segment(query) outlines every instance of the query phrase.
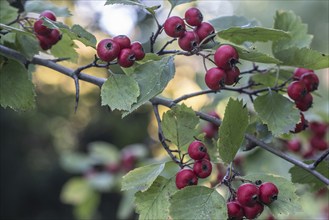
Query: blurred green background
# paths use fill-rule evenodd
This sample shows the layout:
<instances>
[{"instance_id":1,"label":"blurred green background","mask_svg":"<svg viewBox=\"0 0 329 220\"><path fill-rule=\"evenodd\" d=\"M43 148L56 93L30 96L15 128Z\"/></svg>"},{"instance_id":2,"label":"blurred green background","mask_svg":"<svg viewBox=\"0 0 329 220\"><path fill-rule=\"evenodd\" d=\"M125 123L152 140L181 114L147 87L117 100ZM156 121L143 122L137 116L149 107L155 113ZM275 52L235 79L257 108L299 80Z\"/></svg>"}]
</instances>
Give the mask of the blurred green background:
<instances>
[{"instance_id":1,"label":"blurred green background","mask_svg":"<svg viewBox=\"0 0 329 220\"><path fill-rule=\"evenodd\" d=\"M155 126L150 106L145 106L122 120L119 112L113 112L105 107L101 107L99 88L82 82L80 102L78 111L74 114L74 85L71 79L44 68L38 68L34 75L37 97L37 107L34 111L26 112L15 112L9 109L0 109L0 178L0 220L65 220L74 219L73 207L61 202L60 193L64 184L72 177L78 175L64 169L60 160L64 154L73 152L88 153L88 144L95 141L102 141L113 144L119 150L128 145L138 143L144 144L149 150L149 156L163 154L153 141L156 137ZM275 11L279 9L292 10L302 18L303 22L308 24L310 34L314 34L312 48L325 53L329 53L328 42L328 30L329 2L325 0L285 1L211 1L203 0L178 6L172 13L182 16L187 8L197 5L203 13L206 21L220 16L237 15L258 20L264 27L272 27ZM83 1L36 1L40 4L53 4L60 7L68 7L73 16L60 19L68 24L78 23L87 28L100 40L105 37L120 34L127 34L134 41L146 42L154 29L152 18L143 11L137 8L128 6L103 6L106 1ZM196 74L202 74L202 62L177 58L177 72L174 81L170 83L164 94L169 97L174 98L189 92L196 91L201 87L194 82ZM117 218L117 212L121 196L119 190L102 193L98 209L98 219L107 220ZM323 97L314 101L322 108L310 110L307 115L310 119L318 119L317 112L329 112L328 102L322 102L328 99L328 69L317 72L322 79L319 92ZM92 61L95 51L81 46L79 50L80 56L78 66ZM161 4L165 6L159 9L160 22L163 22L169 7L168 1L144 1L148 4ZM193 105L197 109L201 109L205 106L210 105L211 99L204 97L191 100L187 105ZM104 70L92 69L85 72L98 76L106 77ZM118 10L122 10L116 19L106 17ZM221 113L223 113L222 106L213 106ZM64 63L73 69L76 65ZM280 160L274 160L273 163L280 163ZM284 169L281 164L277 170ZM131 220L137 216L130 215ZM117 26L125 26L124 30ZM126 17L130 21L123 21ZM284 171L286 176L288 168ZM110 23L120 24L115 26ZM181 82L185 85L182 89ZM164 37L160 41L168 39ZM263 45L266 51L267 46Z\"/></svg>"}]
</instances>

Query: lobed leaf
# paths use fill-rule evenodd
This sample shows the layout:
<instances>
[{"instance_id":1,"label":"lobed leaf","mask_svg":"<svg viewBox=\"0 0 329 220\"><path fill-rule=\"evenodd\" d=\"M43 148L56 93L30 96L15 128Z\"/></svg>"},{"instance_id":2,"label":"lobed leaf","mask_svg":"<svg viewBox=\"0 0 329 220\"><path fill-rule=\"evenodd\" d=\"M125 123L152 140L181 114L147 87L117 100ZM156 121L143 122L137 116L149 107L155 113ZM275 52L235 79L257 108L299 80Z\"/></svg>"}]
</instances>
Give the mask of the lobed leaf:
<instances>
[{"instance_id":1,"label":"lobed leaf","mask_svg":"<svg viewBox=\"0 0 329 220\"><path fill-rule=\"evenodd\" d=\"M11 6L10 5L8 1L0 1L0 23L6 24L13 21L17 18L18 14L18 9Z\"/></svg>"},{"instance_id":2,"label":"lobed leaf","mask_svg":"<svg viewBox=\"0 0 329 220\"><path fill-rule=\"evenodd\" d=\"M60 41L59 41L54 45L52 46L50 50L52 55L59 58L67 57L70 58L70 61L75 62L79 61L78 60L78 54L75 49L77 47L70 37L67 35L63 35ZM65 50L62 49L65 48Z\"/></svg>"},{"instance_id":3,"label":"lobed leaf","mask_svg":"<svg viewBox=\"0 0 329 220\"><path fill-rule=\"evenodd\" d=\"M26 1L24 7L25 11L28 12L40 13L44 11L45 10L50 10L54 12L56 16L61 17L66 17L71 16L71 14L68 9L67 7L61 7L57 5L53 4L49 1L41 1L36 0L32 1Z\"/></svg>"},{"instance_id":4,"label":"lobed leaf","mask_svg":"<svg viewBox=\"0 0 329 220\"><path fill-rule=\"evenodd\" d=\"M231 28L232 27L241 27L248 28L252 27L259 26L259 22L255 20L251 20L243 16L239 16L234 15L230 16L224 16L209 20L209 23L211 23L217 32L220 31Z\"/></svg>"},{"instance_id":5,"label":"lobed leaf","mask_svg":"<svg viewBox=\"0 0 329 220\"><path fill-rule=\"evenodd\" d=\"M275 58L270 55L260 52L254 49L248 50L244 48L236 46L234 46L236 49L239 55L240 60L241 59L246 60L253 62L262 63L267 63L280 64L283 62L278 59Z\"/></svg>"}]
</instances>

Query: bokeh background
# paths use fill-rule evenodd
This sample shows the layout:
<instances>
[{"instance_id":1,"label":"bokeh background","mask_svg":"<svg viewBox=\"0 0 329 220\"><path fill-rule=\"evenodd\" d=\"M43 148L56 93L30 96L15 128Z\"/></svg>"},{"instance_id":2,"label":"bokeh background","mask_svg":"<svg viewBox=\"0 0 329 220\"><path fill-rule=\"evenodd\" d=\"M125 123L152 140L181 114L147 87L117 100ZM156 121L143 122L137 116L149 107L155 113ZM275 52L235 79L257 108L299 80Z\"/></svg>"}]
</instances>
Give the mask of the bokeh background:
<instances>
[{"instance_id":1,"label":"bokeh background","mask_svg":"<svg viewBox=\"0 0 329 220\"><path fill-rule=\"evenodd\" d=\"M27 112L16 112L9 109L0 109L0 195L0 220L65 220L76 219L75 209L72 205L64 203L61 194L63 187L70 178L85 175L69 168L65 162L68 155L88 155L90 143L100 142L110 144L120 152L133 144L138 144L146 149L142 157L161 157L164 153L157 143L155 123L150 106L144 106L122 120L120 113L101 106L100 91L96 86L81 82L81 93L78 111L74 113L74 85L71 79L46 68L38 67L33 75L36 91L37 109ZM205 21L221 16L236 15L258 20L262 26L272 27L275 10L293 10L308 25L309 33L314 35L312 48L328 54L328 32L329 1L325 0L285 1L233 1L201 0L174 8L173 15L183 16L186 9L195 5L203 12ZM155 27L152 17L140 8L120 5L104 6L105 1L96 0L55 1L38 1L38 4L53 4L59 7L67 7L73 16L59 19L69 25L78 23L94 34L98 40L120 34L126 34L134 41L146 43ZM176 57L176 76L169 84L163 95L170 98L175 98L187 93L197 91L204 87L202 80L204 72L201 59L193 58ZM100 193L97 214L92 218L104 220L123 218L134 219L135 215L128 211L118 218L118 210L123 197L118 187ZM328 85L329 73L326 69L316 72L321 79L319 93L322 97L316 95L314 107L305 114L309 120L328 120ZM250 169L259 169L287 176L291 165L260 151L253 159L255 165L249 164ZM185 103L197 110L214 110L223 115L226 99L222 96L223 101L216 105L212 104L213 96L203 96L189 100ZM95 50L79 45L78 51L80 56L78 64L62 63L67 66L73 68L89 63L93 60ZM315 217L320 210L312 201L319 200L311 195L305 195L305 212L302 216ZM163 22L170 8L167 1L145 1L149 5L159 4L163 6L158 11L159 22ZM97 76L106 77L108 73L99 69L90 69L84 72ZM257 166L262 162L257 160L260 156L272 161L275 165ZM168 39L163 33L158 42L159 48ZM270 49L269 44L258 45L264 52ZM251 68L251 63L243 63L242 69Z\"/></svg>"}]
</instances>

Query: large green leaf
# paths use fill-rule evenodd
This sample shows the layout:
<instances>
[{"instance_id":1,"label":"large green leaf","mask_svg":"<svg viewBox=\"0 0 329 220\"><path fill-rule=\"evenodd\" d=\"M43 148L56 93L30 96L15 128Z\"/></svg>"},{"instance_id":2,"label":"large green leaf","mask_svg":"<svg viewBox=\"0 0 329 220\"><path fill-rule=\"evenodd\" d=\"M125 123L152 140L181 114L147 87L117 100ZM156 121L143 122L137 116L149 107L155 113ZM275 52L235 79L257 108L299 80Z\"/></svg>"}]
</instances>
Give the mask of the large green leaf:
<instances>
[{"instance_id":1,"label":"large green leaf","mask_svg":"<svg viewBox=\"0 0 329 220\"><path fill-rule=\"evenodd\" d=\"M136 198L135 202L136 204L136 212L140 214L139 217L140 220L167 219L169 215L169 205L170 207L169 199L177 190L175 183L175 178L167 179L161 176L157 176L159 177L154 181L152 185L147 191L143 192L137 192L135 196Z\"/></svg>"},{"instance_id":2,"label":"large green leaf","mask_svg":"<svg viewBox=\"0 0 329 220\"><path fill-rule=\"evenodd\" d=\"M287 98L276 92L271 91L264 95L259 96L255 99L254 104L255 109L263 123L267 124L268 128L274 136L276 136L287 133L291 130L294 130L295 126L298 122L300 118L300 114L293 102L292 102Z\"/></svg>"},{"instance_id":3,"label":"large green leaf","mask_svg":"<svg viewBox=\"0 0 329 220\"><path fill-rule=\"evenodd\" d=\"M17 48L16 49L22 53L27 59L31 60L34 56L34 55L38 54L40 49L39 44L35 36L31 36L23 34L16 34L16 44Z\"/></svg>"},{"instance_id":4,"label":"large green leaf","mask_svg":"<svg viewBox=\"0 0 329 220\"><path fill-rule=\"evenodd\" d=\"M181 147L185 145L194 140L193 136L195 136L198 132L196 128L199 122L199 118L196 115L192 108L188 107L184 104L180 105L177 105L170 110L163 114L162 126L164 135L165 137L177 146Z\"/></svg>"},{"instance_id":5,"label":"large green leaf","mask_svg":"<svg viewBox=\"0 0 329 220\"><path fill-rule=\"evenodd\" d=\"M44 11L45 10L50 10L54 12L58 17L66 17L71 16L71 14L68 9L68 7L64 7L64 6L61 7L57 5L53 4L49 1L43 0L44 1L36 0L35 0L26 1L26 2L24 6L25 11L28 12L40 13Z\"/></svg>"},{"instance_id":6,"label":"large green leaf","mask_svg":"<svg viewBox=\"0 0 329 220\"><path fill-rule=\"evenodd\" d=\"M70 61L75 62L79 61L78 60L78 54L75 49L77 47L71 38L67 35L63 35L60 41L59 41L54 45L52 46L50 50L52 55L59 58L70 58ZM66 49L63 49L64 48Z\"/></svg>"},{"instance_id":7,"label":"large green leaf","mask_svg":"<svg viewBox=\"0 0 329 220\"><path fill-rule=\"evenodd\" d=\"M227 219L226 202L222 196L214 189L209 188L202 186L189 186L178 191L171 197L170 202L170 216L174 219L193 219L197 220L206 219L216 220L221 219Z\"/></svg>"},{"instance_id":8,"label":"large green leaf","mask_svg":"<svg viewBox=\"0 0 329 220\"><path fill-rule=\"evenodd\" d=\"M107 105L113 110L115 109L127 111L130 110L132 105L137 102L137 98L140 93L138 83L131 77L124 74L111 74L110 76L102 86L101 91L102 105Z\"/></svg>"},{"instance_id":9,"label":"large green leaf","mask_svg":"<svg viewBox=\"0 0 329 220\"><path fill-rule=\"evenodd\" d=\"M248 28L252 27L259 26L259 22L258 22L255 20L250 20L243 16L238 16L235 15L231 16L224 16L213 19L208 21L210 23L211 23L217 32L223 30L228 29L232 27L241 27Z\"/></svg>"},{"instance_id":10,"label":"large green leaf","mask_svg":"<svg viewBox=\"0 0 329 220\"><path fill-rule=\"evenodd\" d=\"M249 174L251 175L244 176L244 178L253 181L260 180L264 183L265 182L271 182L275 184L279 190L278 199L268 206L274 216L278 216L280 214L293 215L293 214L301 211L301 207L300 203L299 198L295 193L296 189L295 185L289 180L280 176L268 174Z\"/></svg>"},{"instance_id":11,"label":"large green leaf","mask_svg":"<svg viewBox=\"0 0 329 220\"><path fill-rule=\"evenodd\" d=\"M165 167L165 163L162 163L158 164L153 164L137 168L131 171L123 177L122 182L122 190L130 190L132 189L138 191L145 191L149 188Z\"/></svg>"},{"instance_id":12,"label":"large green leaf","mask_svg":"<svg viewBox=\"0 0 329 220\"><path fill-rule=\"evenodd\" d=\"M172 8L173 8L181 4L183 4L195 1L196 0L169 0L169 1L172 6Z\"/></svg>"},{"instance_id":13,"label":"large green leaf","mask_svg":"<svg viewBox=\"0 0 329 220\"><path fill-rule=\"evenodd\" d=\"M265 73L257 73L252 76L252 78L253 82L261 84L261 87L274 87L275 85L279 85L285 82L290 78L292 77L292 71L285 70L281 69L279 70L275 69Z\"/></svg>"},{"instance_id":14,"label":"large green leaf","mask_svg":"<svg viewBox=\"0 0 329 220\"><path fill-rule=\"evenodd\" d=\"M35 107L35 97L34 86L32 82L28 78L28 70L20 63L10 59L6 59L0 56L0 103L3 108L9 107L17 111L18 110L24 111L32 109Z\"/></svg>"},{"instance_id":15,"label":"large green leaf","mask_svg":"<svg viewBox=\"0 0 329 220\"><path fill-rule=\"evenodd\" d=\"M275 58L270 55L260 52L255 49L249 49L249 50L242 47L236 46L234 46L239 54L239 58L245 60L252 61L250 62L265 63L269 63L278 64L282 63L281 61Z\"/></svg>"},{"instance_id":16,"label":"large green leaf","mask_svg":"<svg viewBox=\"0 0 329 220\"><path fill-rule=\"evenodd\" d=\"M0 23L6 24L13 21L17 18L18 14L18 9L11 6L10 5L8 1L5 1L1 0L0 3Z\"/></svg>"},{"instance_id":17,"label":"large green leaf","mask_svg":"<svg viewBox=\"0 0 329 220\"><path fill-rule=\"evenodd\" d=\"M234 100L230 98L225 110L224 118L220 127L219 132L219 141L218 139L219 152L221 159L226 163L232 162L244 139L245 132L247 128L249 120L248 111L243 105L243 102L239 100Z\"/></svg>"}]
</instances>

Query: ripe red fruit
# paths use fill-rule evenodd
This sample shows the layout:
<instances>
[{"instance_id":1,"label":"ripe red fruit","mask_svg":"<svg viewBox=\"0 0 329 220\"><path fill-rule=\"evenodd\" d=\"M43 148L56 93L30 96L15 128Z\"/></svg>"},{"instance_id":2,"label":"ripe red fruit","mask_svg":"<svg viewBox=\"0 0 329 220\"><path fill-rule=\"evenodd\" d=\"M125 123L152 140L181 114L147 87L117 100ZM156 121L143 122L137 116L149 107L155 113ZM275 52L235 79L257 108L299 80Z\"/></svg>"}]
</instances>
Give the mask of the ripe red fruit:
<instances>
[{"instance_id":1,"label":"ripe red fruit","mask_svg":"<svg viewBox=\"0 0 329 220\"><path fill-rule=\"evenodd\" d=\"M227 85L232 85L237 82L238 82L239 78L240 72L239 68L235 67L229 70L225 71L226 76L225 83Z\"/></svg>"},{"instance_id":2,"label":"ripe red fruit","mask_svg":"<svg viewBox=\"0 0 329 220\"><path fill-rule=\"evenodd\" d=\"M308 92L311 92L317 90L319 83L319 79L315 73L313 72L308 72L310 73L306 73L301 76L300 81L304 82L306 88Z\"/></svg>"},{"instance_id":3,"label":"ripe red fruit","mask_svg":"<svg viewBox=\"0 0 329 220\"><path fill-rule=\"evenodd\" d=\"M189 8L185 13L185 19L186 23L192 26L199 26L203 20L203 16L201 12L198 8L192 7L193 8Z\"/></svg>"},{"instance_id":4,"label":"ripe red fruit","mask_svg":"<svg viewBox=\"0 0 329 220\"><path fill-rule=\"evenodd\" d=\"M109 62L117 58L119 54L120 50L120 45L111 39L104 39L100 41L97 46L97 54L100 59L104 61Z\"/></svg>"},{"instance_id":5,"label":"ripe red fruit","mask_svg":"<svg viewBox=\"0 0 329 220\"><path fill-rule=\"evenodd\" d=\"M305 159L309 159L313 157L316 150L317 149L311 148L310 147L307 151L303 152L302 157Z\"/></svg>"},{"instance_id":6,"label":"ripe red fruit","mask_svg":"<svg viewBox=\"0 0 329 220\"><path fill-rule=\"evenodd\" d=\"M221 45L216 51L214 56L214 60L216 64L218 67L223 69L226 70L232 69L238 61L239 57L238 53L235 48L230 45Z\"/></svg>"},{"instance_id":7,"label":"ripe red fruit","mask_svg":"<svg viewBox=\"0 0 329 220\"><path fill-rule=\"evenodd\" d=\"M133 42L130 47L130 49L134 52L136 60L141 60L145 57L145 53L142 46L140 42Z\"/></svg>"},{"instance_id":8,"label":"ripe red fruit","mask_svg":"<svg viewBox=\"0 0 329 220\"><path fill-rule=\"evenodd\" d=\"M300 100L308 93L304 83L300 81L294 81L290 83L287 89L288 96L295 101Z\"/></svg>"},{"instance_id":9,"label":"ripe red fruit","mask_svg":"<svg viewBox=\"0 0 329 220\"><path fill-rule=\"evenodd\" d=\"M259 191L258 187L254 184L250 183L245 183L241 185L240 185L237 190L237 201L243 206L248 206L250 207L255 205L258 199L259 195Z\"/></svg>"},{"instance_id":10,"label":"ripe red fruit","mask_svg":"<svg viewBox=\"0 0 329 220\"><path fill-rule=\"evenodd\" d=\"M128 172L129 171L133 169L134 169L135 165L137 161L137 160L136 156L131 152L127 151L123 153L122 156L121 160L121 164L124 170Z\"/></svg>"},{"instance_id":11,"label":"ripe red fruit","mask_svg":"<svg viewBox=\"0 0 329 220\"><path fill-rule=\"evenodd\" d=\"M52 29L49 28L44 25L43 24L43 20L37 20L34 24L34 30L36 34L45 36L50 34L52 30Z\"/></svg>"},{"instance_id":12,"label":"ripe red fruit","mask_svg":"<svg viewBox=\"0 0 329 220\"><path fill-rule=\"evenodd\" d=\"M288 140L286 147L291 151L296 152L300 152L301 148L302 148L302 144L300 140L298 139L293 139L289 141Z\"/></svg>"},{"instance_id":13,"label":"ripe red fruit","mask_svg":"<svg viewBox=\"0 0 329 220\"><path fill-rule=\"evenodd\" d=\"M310 123L310 129L311 131L314 135L319 137L322 138L325 136L327 129L329 125L325 123L313 121L311 122Z\"/></svg>"},{"instance_id":14,"label":"ripe red fruit","mask_svg":"<svg viewBox=\"0 0 329 220\"><path fill-rule=\"evenodd\" d=\"M193 185L197 185L198 181L198 179L194 172L190 169L181 169L176 175L176 187L179 189L181 189L187 186Z\"/></svg>"},{"instance_id":15,"label":"ripe red fruit","mask_svg":"<svg viewBox=\"0 0 329 220\"><path fill-rule=\"evenodd\" d=\"M301 111L300 114L300 122L296 124L294 131L291 132L296 133L302 132L301 131L306 129L308 126L308 122L305 118L303 113Z\"/></svg>"},{"instance_id":16,"label":"ripe red fruit","mask_svg":"<svg viewBox=\"0 0 329 220\"><path fill-rule=\"evenodd\" d=\"M225 74L224 70L221 69L216 67L213 67L206 72L205 77L205 82L208 87L209 88L213 90L219 90L224 84L226 78L226 74Z\"/></svg>"},{"instance_id":17,"label":"ripe red fruit","mask_svg":"<svg viewBox=\"0 0 329 220\"><path fill-rule=\"evenodd\" d=\"M296 107L301 111L306 111L311 107L313 102L313 98L311 94L312 93L307 93L303 98L297 101L295 101Z\"/></svg>"},{"instance_id":18,"label":"ripe red fruit","mask_svg":"<svg viewBox=\"0 0 329 220\"><path fill-rule=\"evenodd\" d=\"M118 64L122 67L123 67L127 68L133 65L136 59L135 60L135 55L133 51L133 50L126 48L121 50L118 56Z\"/></svg>"},{"instance_id":19,"label":"ripe red fruit","mask_svg":"<svg viewBox=\"0 0 329 220\"><path fill-rule=\"evenodd\" d=\"M40 46L43 50L47 50L51 48L52 46L52 45L47 36L40 35L36 35L37 39L39 40L39 44Z\"/></svg>"},{"instance_id":20,"label":"ripe red fruit","mask_svg":"<svg viewBox=\"0 0 329 220\"><path fill-rule=\"evenodd\" d=\"M320 151L324 151L324 150L328 149L328 143L322 138L317 137L319 136L313 136L310 140L310 144L312 148Z\"/></svg>"},{"instance_id":21,"label":"ripe red fruit","mask_svg":"<svg viewBox=\"0 0 329 220\"><path fill-rule=\"evenodd\" d=\"M193 170L196 175L200 178L205 178L209 176L211 174L212 170L212 165L209 160L205 159L201 159L203 160L198 160L194 163Z\"/></svg>"},{"instance_id":22,"label":"ripe red fruit","mask_svg":"<svg viewBox=\"0 0 329 220\"><path fill-rule=\"evenodd\" d=\"M218 131L218 125L217 127L215 126L211 123L209 123L205 124L202 128L202 130L205 134L205 137L210 139L211 138L215 137L217 135Z\"/></svg>"},{"instance_id":23,"label":"ripe red fruit","mask_svg":"<svg viewBox=\"0 0 329 220\"><path fill-rule=\"evenodd\" d=\"M244 215L243 209L240 204L236 201L232 201L227 203L227 208L228 218L232 220L242 220Z\"/></svg>"},{"instance_id":24,"label":"ripe red fruit","mask_svg":"<svg viewBox=\"0 0 329 220\"><path fill-rule=\"evenodd\" d=\"M46 10L44 11L40 14L40 18L43 17L45 17L53 21L56 21L56 17L55 13L50 10Z\"/></svg>"},{"instance_id":25,"label":"ripe red fruit","mask_svg":"<svg viewBox=\"0 0 329 220\"><path fill-rule=\"evenodd\" d=\"M296 80L299 80L303 74L308 73L314 73L314 71L310 69L302 68L296 68L293 74L293 78Z\"/></svg>"},{"instance_id":26,"label":"ripe red fruit","mask_svg":"<svg viewBox=\"0 0 329 220\"><path fill-rule=\"evenodd\" d=\"M215 33L215 29L214 28L210 23L206 22L202 22L200 26L196 27L194 30L198 36L199 38L200 43L202 41L207 37L212 34ZM212 37L213 38L209 38L202 43L206 43L208 42L212 39L214 38Z\"/></svg>"},{"instance_id":27,"label":"ripe red fruit","mask_svg":"<svg viewBox=\"0 0 329 220\"><path fill-rule=\"evenodd\" d=\"M188 153L191 158L195 160L199 160L203 159L206 155L207 154L207 150L206 146L200 141L196 140L189 145L188 149Z\"/></svg>"},{"instance_id":28,"label":"ripe red fruit","mask_svg":"<svg viewBox=\"0 0 329 220\"><path fill-rule=\"evenodd\" d=\"M167 19L164 24L164 30L167 35L174 38L181 37L183 36L186 29L185 28L185 24L182 18L181 18L177 16L172 16Z\"/></svg>"},{"instance_id":29,"label":"ripe red fruit","mask_svg":"<svg viewBox=\"0 0 329 220\"><path fill-rule=\"evenodd\" d=\"M125 35L117 35L119 36L115 36L112 40L119 44L120 48L120 49L129 48L130 48L131 44L131 42L129 38L130 37L128 37Z\"/></svg>"},{"instance_id":30,"label":"ripe red fruit","mask_svg":"<svg viewBox=\"0 0 329 220\"><path fill-rule=\"evenodd\" d=\"M277 200L278 195L279 191L275 184L274 184L270 182L264 182L266 183L262 183L259 187L259 198L261 202L267 205L271 204L273 201Z\"/></svg>"},{"instance_id":31,"label":"ripe red fruit","mask_svg":"<svg viewBox=\"0 0 329 220\"><path fill-rule=\"evenodd\" d=\"M246 206L243 206L244 216L248 219L254 219L258 217L263 211L264 209L264 205L261 204L257 202L254 206L250 207Z\"/></svg>"},{"instance_id":32,"label":"ripe red fruit","mask_svg":"<svg viewBox=\"0 0 329 220\"><path fill-rule=\"evenodd\" d=\"M199 39L197 34L193 31L186 31L183 36L178 39L178 44L180 47L182 49L186 51L191 51L195 49L198 45L199 43Z\"/></svg>"},{"instance_id":33,"label":"ripe red fruit","mask_svg":"<svg viewBox=\"0 0 329 220\"><path fill-rule=\"evenodd\" d=\"M49 35L50 36L47 36L49 41L51 45L55 45L61 38L61 35L58 29L53 29Z\"/></svg>"}]
</instances>

